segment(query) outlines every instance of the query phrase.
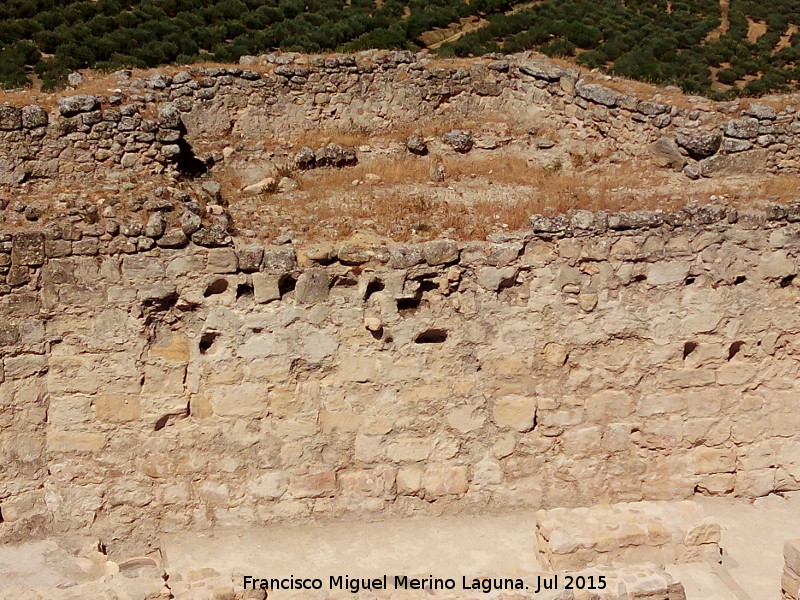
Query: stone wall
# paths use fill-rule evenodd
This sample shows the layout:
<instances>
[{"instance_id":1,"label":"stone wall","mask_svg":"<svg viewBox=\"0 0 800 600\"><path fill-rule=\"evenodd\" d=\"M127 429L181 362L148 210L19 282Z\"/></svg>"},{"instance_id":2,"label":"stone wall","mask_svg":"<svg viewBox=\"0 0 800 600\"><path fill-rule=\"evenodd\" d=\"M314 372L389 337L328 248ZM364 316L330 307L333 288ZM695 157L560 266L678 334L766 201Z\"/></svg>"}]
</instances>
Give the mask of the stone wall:
<instances>
[{"instance_id":1,"label":"stone wall","mask_svg":"<svg viewBox=\"0 0 800 600\"><path fill-rule=\"evenodd\" d=\"M472 243L438 240L419 245L322 244L307 246L246 246L227 237L220 247L161 247L139 228L65 235L59 227L0 236L0 269L8 284L0 289L0 540L63 531L92 531L110 545L139 543L161 530L348 515L436 513L518 507L585 506L599 502L689 498L694 494L754 496L800 488L800 429L798 377L800 206L775 206L765 213L740 213L726 206L711 205L669 213L588 213L531 218L531 230Z\"/></svg>"},{"instance_id":2,"label":"stone wall","mask_svg":"<svg viewBox=\"0 0 800 600\"><path fill-rule=\"evenodd\" d=\"M0 106L0 184L15 186L27 180L90 176L112 179L129 173L156 173L177 168L190 171L224 160L224 146L272 148L275 137L326 127L349 131L390 132L406 126L466 121L489 126L500 115L514 122L516 133L543 126L561 141L577 140L584 145L598 145L617 162L636 157L655 157L657 164L683 170L692 178L731 172L796 170L800 164L800 118L792 104L778 110L765 104L715 103L697 97L674 105L621 93L590 76L526 55L461 62L434 61L422 54L371 51L355 55L315 57L284 55L243 58L244 68L195 67L169 75L162 73L134 80L127 71L117 73L115 93L105 96L82 94L61 99L50 112L39 106Z\"/></svg>"}]
</instances>

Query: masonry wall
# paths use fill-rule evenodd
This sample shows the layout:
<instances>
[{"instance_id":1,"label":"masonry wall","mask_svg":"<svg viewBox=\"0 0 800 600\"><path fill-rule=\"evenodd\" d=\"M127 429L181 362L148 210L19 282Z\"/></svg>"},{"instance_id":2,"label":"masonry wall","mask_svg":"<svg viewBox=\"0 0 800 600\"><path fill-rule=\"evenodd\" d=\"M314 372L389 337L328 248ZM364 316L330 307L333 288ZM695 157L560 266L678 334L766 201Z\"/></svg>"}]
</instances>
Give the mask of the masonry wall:
<instances>
[{"instance_id":1,"label":"masonry wall","mask_svg":"<svg viewBox=\"0 0 800 600\"><path fill-rule=\"evenodd\" d=\"M145 79L132 79L127 71L117 73L117 90L106 96L83 94L62 98L52 110L36 106L0 106L0 185L15 185L35 179L96 177L113 181L135 173L158 173L192 166L198 156L206 163L225 161L224 147L274 149L276 137L324 128L373 134L433 123L459 124L469 120L489 128L501 114L514 123L512 136L531 127L545 127L559 141L579 141L584 147L595 146L617 161L653 156L660 165L684 170L692 178L723 173L796 170L799 165L800 118L794 105L784 103L779 110L766 104L714 103L697 97L679 105L623 94L580 72L525 55L471 61L466 68L457 61L440 63L409 52L368 52L352 55L317 57L282 55L243 58L243 68L194 68L169 75L161 72ZM503 145L510 140L494 137L484 147Z\"/></svg>"},{"instance_id":2,"label":"masonry wall","mask_svg":"<svg viewBox=\"0 0 800 600\"><path fill-rule=\"evenodd\" d=\"M56 229L0 237L0 268L17 283L0 289L0 536L4 541L60 531L92 531L111 544L138 543L161 530L350 515L423 514L505 508L587 505L603 501L685 498L697 494L754 496L800 488L800 425L798 375L800 208L791 205L752 215L715 205L671 213L588 214L532 218L531 230L481 243L429 242L419 246L322 245L253 247L228 239L222 247L161 248L141 235L117 233L110 242L82 234L66 240Z\"/></svg>"}]
</instances>

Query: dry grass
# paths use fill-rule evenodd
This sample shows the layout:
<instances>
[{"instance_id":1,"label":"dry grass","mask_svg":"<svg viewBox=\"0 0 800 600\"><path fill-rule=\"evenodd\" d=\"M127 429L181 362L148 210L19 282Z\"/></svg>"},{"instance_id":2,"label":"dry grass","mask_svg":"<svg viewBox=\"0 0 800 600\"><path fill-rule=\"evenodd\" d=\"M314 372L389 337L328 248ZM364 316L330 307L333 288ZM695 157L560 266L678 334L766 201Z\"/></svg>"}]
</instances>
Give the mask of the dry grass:
<instances>
[{"instance_id":1,"label":"dry grass","mask_svg":"<svg viewBox=\"0 0 800 600\"><path fill-rule=\"evenodd\" d=\"M621 210L645 208L675 208L685 201L677 198L670 200L657 193L647 193L647 180L635 166L622 166L595 173L569 173L532 166L520 158L505 158L473 161L458 157L435 161L411 158L389 162L364 164L348 169L309 172L299 175L300 190L291 194L277 194L257 200L254 207L236 203L231 207L246 212L236 221L263 224L265 236L275 235L281 227L289 227L306 239L335 239L366 231L398 240L425 239L446 235L460 239L482 239L491 232L526 228L529 215L536 213L563 213L575 208ZM444 184L434 184L429 181L430 167L441 163L448 177Z\"/></svg>"},{"instance_id":2,"label":"dry grass","mask_svg":"<svg viewBox=\"0 0 800 600\"><path fill-rule=\"evenodd\" d=\"M369 233L401 241L430 239L443 236L466 240L481 239L494 232L527 228L529 215L566 213L573 209L624 211L647 209L673 210L691 202L706 204L712 195L725 198L738 208L751 208L774 201L787 202L797 199L800 177L792 175L739 177L726 180L704 180L688 185L682 175L632 164L598 166L578 172L532 166L520 158L494 158L481 161L454 157L437 160L413 158L378 161L340 170L318 170L296 174L300 187L298 191L268 195L258 199L231 201L235 222L244 223L265 238L275 236L283 229L291 229L304 241L344 239L356 233ZM447 177L445 183L434 183L429 180L430 168L437 164L443 165Z\"/></svg>"},{"instance_id":3,"label":"dry grass","mask_svg":"<svg viewBox=\"0 0 800 600\"><path fill-rule=\"evenodd\" d=\"M474 131L485 131L494 129L502 135L524 135L531 128L530 124L516 123L512 115L496 112L482 116L480 121L463 117L446 117L435 120L415 121L400 121L391 123L391 127L383 130L373 130L367 127L352 126L346 127L317 127L303 130L280 138L264 140L265 146L283 146L296 152L305 145L315 150L332 142L347 147L380 144L390 142L403 143L412 133L427 138L439 138L447 132L454 129L464 129ZM555 139L556 130L546 124L537 132L540 137Z\"/></svg>"}]
</instances>

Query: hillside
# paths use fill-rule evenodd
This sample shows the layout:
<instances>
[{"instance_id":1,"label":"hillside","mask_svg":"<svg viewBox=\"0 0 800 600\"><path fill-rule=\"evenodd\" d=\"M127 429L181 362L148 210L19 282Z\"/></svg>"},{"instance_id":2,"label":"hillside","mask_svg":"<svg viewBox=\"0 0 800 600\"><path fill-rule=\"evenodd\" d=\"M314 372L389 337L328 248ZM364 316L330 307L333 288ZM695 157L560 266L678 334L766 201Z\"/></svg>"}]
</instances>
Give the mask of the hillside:
<instances>
[{"instance_id":1,"label":"hillside","mask_svg":"<svg viewBox=\"0 0 800 600\"><path fill-rule=\"evenodd\" d=\"M34 83L48 89L63 86L70 71L88 68L104 70L204 61L234 61L244 55L259 54L275 49L306 52L349 51L376 48L417 50L426 47L445 56L464 56L535 49L548 55L565 57L585 66L657 83L680 85L685 91L719 97L758 94L795 89L800 75L797 59L800 54L800 6L791 0L762 3L751 0L545 0L537 3L506 0L306 0L9 0L0 4L0 87L23 87Z\"/></svg>"}]
</instances>

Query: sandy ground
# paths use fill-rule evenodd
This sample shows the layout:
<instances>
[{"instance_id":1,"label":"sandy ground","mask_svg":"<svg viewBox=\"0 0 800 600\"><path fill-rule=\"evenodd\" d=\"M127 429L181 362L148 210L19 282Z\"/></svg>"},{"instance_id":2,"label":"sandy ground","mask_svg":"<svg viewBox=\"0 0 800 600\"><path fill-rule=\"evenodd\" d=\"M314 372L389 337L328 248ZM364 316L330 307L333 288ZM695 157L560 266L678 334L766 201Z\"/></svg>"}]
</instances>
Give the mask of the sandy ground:
<instances>
[{"instance_id":1,"label":"sandy ground","mask_svg":"<svg viewBox=\"0 0 800 600\"><path fill-rule=\"evenodd\" d=\"M398 519L375 522L355 521L298 525L268 525L163 535L161 546L166 568L172 574L210 567L222 573L250 574L257 577L285 576L326 578L331 575L347 574L356 577L373 577L384 574L393 575L448 577L459 579L463 576L531 577L543 571L537 562L534 545L535 512L530 510L502 514ZM671 566L667 569L685 585L688 600L779 600L783 543L788 539L800 538L800 493L786 497L772 496L752 502L727 498L696 498L721 525L724 557L722 566L699 563ZM0 589L28 582L50 585L85 579L76 562L54 539L25 544L0 546Z\"/></svg>"}]
</instances>

